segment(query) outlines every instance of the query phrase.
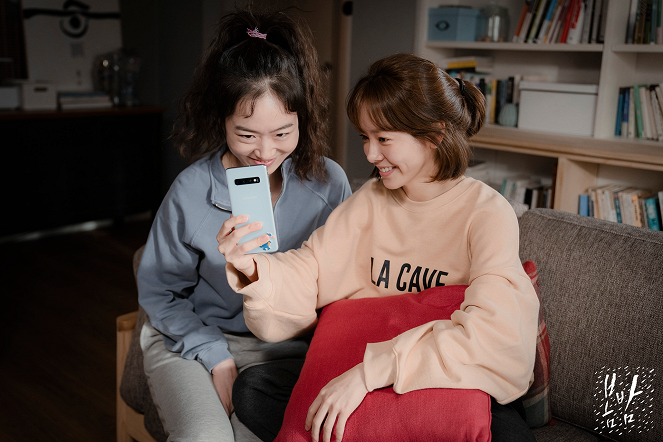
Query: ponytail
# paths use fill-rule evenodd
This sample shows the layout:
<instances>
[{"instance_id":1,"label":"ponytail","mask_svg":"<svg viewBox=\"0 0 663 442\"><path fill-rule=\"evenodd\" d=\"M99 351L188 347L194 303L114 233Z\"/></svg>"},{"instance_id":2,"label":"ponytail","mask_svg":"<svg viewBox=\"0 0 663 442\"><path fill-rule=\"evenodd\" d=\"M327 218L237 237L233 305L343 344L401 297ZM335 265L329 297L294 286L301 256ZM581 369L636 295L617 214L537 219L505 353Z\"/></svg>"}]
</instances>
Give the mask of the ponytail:
<instances>
[{"instance_id":1,"label":"ponytail","mask_svg":"<svg viewBox=\"0 0 663 442\"><path fill-rule=\"evenodd\" d=\"M462 97L465 104L465 111L460 120L467 124L465 131L466 138L469 138L479 132L485 121L486 107L486 101L482 92L472 83L468 81L457 78L455 79L463 85L463 87L459 88L459 92Z\"/></svg>"}]
</instances>

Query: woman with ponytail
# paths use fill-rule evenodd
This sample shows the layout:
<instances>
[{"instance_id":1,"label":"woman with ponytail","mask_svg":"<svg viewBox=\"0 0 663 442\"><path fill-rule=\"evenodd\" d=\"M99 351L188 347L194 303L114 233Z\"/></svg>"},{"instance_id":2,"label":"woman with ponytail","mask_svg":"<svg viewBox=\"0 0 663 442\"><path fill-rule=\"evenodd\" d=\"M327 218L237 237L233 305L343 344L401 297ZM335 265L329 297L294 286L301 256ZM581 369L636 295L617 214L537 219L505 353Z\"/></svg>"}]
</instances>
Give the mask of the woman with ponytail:
<instances>
[{"instance_id":1,"label":"woman with ponytail","mask_svg":"<svg viewBox=\"0 0 663 442\"><path fill-rule=\"evenodd\" d=\"M233 292L225 277L225 258L218 253L215 238L221 225L232 216L226 174L226 168L264 164L268 173L280 250L296 249L317 228L324 224L331 211L351 194L348 180L340 166L324 156L328 153L328 104L324 94L321 71L309 28L283 12L264 13L242 10L223 16L218 23L216 35L194 72L192 85L180 104L180 112L172 134L181 155L193 163L176 178L157 213L144 250L137 277L139 302L149 316L141 332L141 345L150 391L169 441L234 441L234 428L242 428L239 401L244 391L261 393L275 428L247 423L254 434L263 440L272 440L278 431L290 392L298 377L309 344L305 337L270 344L255 337L246 326L241 296ZM258 378L243 370L265 364L270 369L261 371ZM251 411L251 401L243 401L245 413Z\"/></svg>"}]
</instances>

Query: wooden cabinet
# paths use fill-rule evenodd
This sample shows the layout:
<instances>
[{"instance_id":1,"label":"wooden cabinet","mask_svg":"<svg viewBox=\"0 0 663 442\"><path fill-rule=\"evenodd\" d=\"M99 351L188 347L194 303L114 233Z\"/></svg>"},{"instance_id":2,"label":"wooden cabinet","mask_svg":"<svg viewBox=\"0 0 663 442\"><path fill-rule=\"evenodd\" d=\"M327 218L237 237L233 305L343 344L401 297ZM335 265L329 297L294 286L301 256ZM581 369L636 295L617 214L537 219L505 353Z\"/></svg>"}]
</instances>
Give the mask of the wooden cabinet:
<instances>
[{"instance_id":1,"label":"wooden cabinet","mask_svg":"<svg viewBox=\"0 0 663 442\"><path fill-rule=\"evenodd\" d=\"M3 190L1 237L55 228L94 220L111 219L120 222L128 215L156 210L160 202L160 148L162 136L161 122L164 108L143 106L134 108L120 108L78 111L22 111L0 113L0 138L3 150L2 172L0 176L0 184Z\"/></svg>"},{"instance_id":2,"label":"wooden cabinet","mask_svg":"<svg viewBox=\"0 0 663 442\"><path fill-rule=\"evenodd\" d=\"M663 45L624 45L630 1L611 0L609 4L604 44L547 44L427 41L428 9L440 4L434 0L418 0L417 5L417 22L415 40L415 53L437 62L448 57L471 55L491 55L494 60L493 77L504 78L517 74L546 74L551 82L565 83L598 84L598 94L593 137L568 136L487 125L472 140L477 156L490 161L493 181L498 182L507 175L517 172L527 172L556 183L554 209L577 213L578 196L591 186L612 183L628 184L654 190L663 190L663 143L659 142L614 137L619 87L663 82ZM505 0L500 3L509 9L512 36L525 0ZM459 3L477 8L484 6L488 1L468 0ZM556 176L552 177L552 170L556 168Z\"/></svg>"}]
</instances>

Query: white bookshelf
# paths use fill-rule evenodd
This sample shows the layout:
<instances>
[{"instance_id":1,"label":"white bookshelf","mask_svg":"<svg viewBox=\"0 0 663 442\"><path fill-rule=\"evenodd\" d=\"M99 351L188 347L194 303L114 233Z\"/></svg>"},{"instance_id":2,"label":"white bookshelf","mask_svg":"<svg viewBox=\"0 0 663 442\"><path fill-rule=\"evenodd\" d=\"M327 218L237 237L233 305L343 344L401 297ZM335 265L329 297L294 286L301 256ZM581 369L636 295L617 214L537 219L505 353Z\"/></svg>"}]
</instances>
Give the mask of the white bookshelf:
<instances>
[{"instance_id":1,"label":"white bookshelf","mask_svg":"<svg viewBox=\"0 0 663 442\"><path fill-rule=\"evenodd\" d=\"M553 165L557 162L556 185L554 208L576 213L578 196L591 186L613 182L640 186L655 190L663 190L663 143L614 137L619 87L663 82L663 45L625 45L625 40L630 0L610 0L604 44L547 44L428 41L428 8L440 6L439 0L418 0L415 42L415 53L436 62L449 57L472 55L490 55L494 58L493 77L502 78L518 74L546 74L550 82L588 84L598 84L598 92L593 137L580 137L521 130L488 124L472 140L476 156L492 163L491 177L496 183L509 174L529 172L546 180L551 179ZM515 30L525 0L503 0L499 3L508 8L511 22L509 40ZM488 0L443 1L479 9L487 4ZM546 177L546 165L550 168Z\"/></svg>"}]
</instances>

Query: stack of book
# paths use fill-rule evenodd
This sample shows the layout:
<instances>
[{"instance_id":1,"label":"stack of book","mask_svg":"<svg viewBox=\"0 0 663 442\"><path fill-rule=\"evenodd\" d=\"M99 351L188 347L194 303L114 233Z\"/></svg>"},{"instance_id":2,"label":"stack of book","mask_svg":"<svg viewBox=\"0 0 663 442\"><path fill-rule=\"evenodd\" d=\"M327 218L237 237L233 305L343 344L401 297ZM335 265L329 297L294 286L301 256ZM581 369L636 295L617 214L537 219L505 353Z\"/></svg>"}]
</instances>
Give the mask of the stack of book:
<instances>
[{"instance_id":1,"label":"stack of book","mask_svg":"<svg viewBox=\"0 0 663 442\"><path fill-rule=\"evenodd\" d=\"M663 44L663 29L662 25L663 19L663 4L662 0L631 0L626 35L626 44Z\"/></svg>"},{"instance_id":2,"label":"stack of book","mask_svg":"<svg viewBox=\"0 0 663 442\"><path fill-rule=\"evenodd\" d=\"M655 230L661 230L663 216L661 210L663 203L663 191L655 192L644 189L615 184L608 184L589 188L586 193L579 195L578 213L582 215Z\"/></svg>"},{"instance_id":3,"label":"stack of book","mask_svg":"<svg viewBox=\"0 0 663 442\"><path fill-rule=\"evenodd\" d=\"M545 44L556 43L576 44L581 43L603 43L605 32L608 0L525 0L517 27L512 42L525 43L541 43Z\"/></svg>"},{"instance_id":4,"label":"stack of book","mask_svg":"<svg viewBox=\"0 0 663 442\"><path fill-rule=\"evenodd\" d=\"M465 176L467 176L483 182L490 185L490 181L489 174L488 165L485 161L477 160L471 160L465 173Z\"/></svg>"},{"instance_id":5,"label":"stack of book","mask_svg":"<svg viewBox=\"0 0 663 442\"><path fill-rule=\"evenodd\" d=\"M615 130L615 136L621 137L654 140L663 142L663 83L647 85L643 84L620 88L618 102Z\"/></svg>"},{"instance_id":6,"label":"stack of book","mask_svg":"<svg viewBox=\"0 0 663 442\"><path fill-rule=\"evenodd\" d=\"M58 92L58 103L61 109L65 110L70 109L109 108L107 107L112 107L112 102L108 94L103 92L81 92L78 91L74 92Z\"/></svg>"},{"instance_id":7,"label":"stack of book","mask_svg":"<svg viewBox=\"0 0 663 442\"><path fill-rule=\"evenodd\" d=\"M552 208L553 200L553 185L544 185L539 178L527 176L513 176L504 178L500 192L508 201L524 204L530 209L537 208Z\"/></svg>"},{"instance_id":8,"label":"stack of book","mask_svg":"<svg viewBox=\"0 0 663 442\"><path fill-rule=\"evenodd\" d=\"M464 74L472 73L485 74L492 72L493 66L493 58L488 56L468 56L464 57L456 57L446 58L441 61L439 66L453 76L463 73Z\"/></svg>"}]
</instances>

